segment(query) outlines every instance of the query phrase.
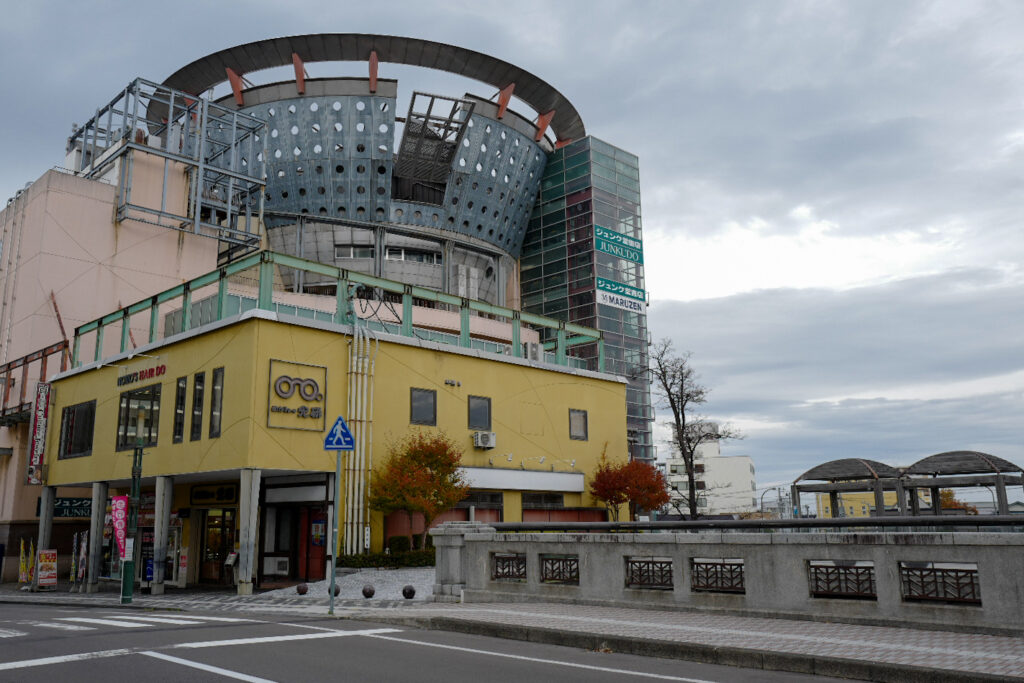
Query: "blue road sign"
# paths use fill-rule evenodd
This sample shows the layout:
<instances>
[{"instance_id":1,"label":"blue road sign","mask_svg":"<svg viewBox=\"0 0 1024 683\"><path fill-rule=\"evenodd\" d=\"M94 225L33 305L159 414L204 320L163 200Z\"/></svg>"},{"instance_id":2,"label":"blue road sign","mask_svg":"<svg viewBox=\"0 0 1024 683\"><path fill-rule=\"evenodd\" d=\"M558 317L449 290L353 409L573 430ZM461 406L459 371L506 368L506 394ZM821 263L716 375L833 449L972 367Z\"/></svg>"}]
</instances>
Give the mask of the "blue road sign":
<instances>
[{"instance_id":1,"label":"blue road sign","mask_svg":"<svg viewBox=\"0 0 1024 683\"><path fill-rule=\"evenodd\" d=\"M349 451L354 450L354 438L343 417L339 416L325 438L324 445L324 450Z\"/></svg>"}]
</instances>

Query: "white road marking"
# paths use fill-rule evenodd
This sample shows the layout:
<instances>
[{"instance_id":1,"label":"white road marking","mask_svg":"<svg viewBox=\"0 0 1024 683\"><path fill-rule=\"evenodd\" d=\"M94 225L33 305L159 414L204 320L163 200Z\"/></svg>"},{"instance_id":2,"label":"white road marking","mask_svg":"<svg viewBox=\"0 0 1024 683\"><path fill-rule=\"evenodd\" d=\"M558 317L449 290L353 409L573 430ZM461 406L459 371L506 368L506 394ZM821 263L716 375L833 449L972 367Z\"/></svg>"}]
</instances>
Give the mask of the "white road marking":
<instances>
[{"instance_id":1,"label":"white road marking","mask_svg":"<svg viewBox=\"0 0 1024 683\"><path fill-rule=\"evenodd\" d=\"M392 641L400 643L412 644L503 658L595 671L620 674L626 676L649 678L660 680L675 681L683 683L717 683L706 679L698 679L619 669L555 660L531 657L464 647L399 638L374 634L365 634L370 637Z\"/></svg>"},{"instance_id":2,"label":"white road marking","mask_svg":"<svg viewBox=\"0 0 1024 683\"><path fill-rule=\"evenodd\" d=\"M81 631L96 630L94 627L56 622L47 622L36 621L32 622L21 622L30 625L40 627L74 631Z\"/></svg>"},{"instance_id":3,"label":"white road marking","mask_svg":"<svg viewBox=\"0 0 1024 683\"><path fill-rule=\"evenodd\" d=\"M273 681L209 665L178 658L153 651L145 651L138 653L140 654L166 661L212 673L237 680L245 681L249 683L274 683Z\"/></svg>"},{"instance_id":4,"label":"white road marking","mask_svg":"<svg viewBox=\"0 0 1024 683\"><path fill-rule=\"evenodd\" d=\"M114 626L130 628L144 628L151 625L142 623L109 619L105 619L78 617L65 617L59 619L62 621L68 621L93 624L109 626Z\"/></svg>"},{"instance_id":5,"label":"white road marking","mask_svg":"<svg viewBox=\"0 0 1024 683\"><path fill-rule=\"evenodd\" d=\"M0 663L0 671L5 670L11 670L38 666L42 666L95 659L107 658L132 654L133 650L123 649L112 650L56 656L37 659Z\"/></svg>"},{"instance_id":6,"label":"white road marking","mask_svg":"<svg viewBox=\"0 0 1024 683\"><path fill-rule=\"evenodd\" d=\"M6 638L22 636L27 635L27 633L20 631L12 629L0 629L0 638Z\"/></svg>"},{"instance_id":7,"label":"white road marking","mask_svg":"<svg viewBox=\"0 0 1024 683\"><path fill-rule=\"evenodd\" d=\"M243 622L254 623L263 623L258 620L243 618L214 617L212 616L195 616L191 614L186 618L204 621L211 621L233 623L239 623Z\"/></svg>"},{"instance_id":8,"label":"white road marking","mask_svg":"<svg viewBox=\"0 0 1024 683\"><path fill-rule=\"evenodd\" d=\"M143 622L160 624L196 625L205 623L198 620L162 617L138 616L134 615L125 615L111 618L116 621L125 620L133 622Z\"/></svg>"},{"instance_id":9,"label":"white road marking","mask_svg":"<svg viewBox=\"0 0 1024 683\"><path fill-rule=\"evenodd\" d=\"M334 630L327 632L321 632L304 634L247 638L216 641L200 641L188 643L183 643L167 646L171 649L183 648L192 649L227 646L284 642L350 636L371 636L379 634L401 632L402 629L382 628L380 629L371 629L350 631Z\"/></svg>"}]
</instances>

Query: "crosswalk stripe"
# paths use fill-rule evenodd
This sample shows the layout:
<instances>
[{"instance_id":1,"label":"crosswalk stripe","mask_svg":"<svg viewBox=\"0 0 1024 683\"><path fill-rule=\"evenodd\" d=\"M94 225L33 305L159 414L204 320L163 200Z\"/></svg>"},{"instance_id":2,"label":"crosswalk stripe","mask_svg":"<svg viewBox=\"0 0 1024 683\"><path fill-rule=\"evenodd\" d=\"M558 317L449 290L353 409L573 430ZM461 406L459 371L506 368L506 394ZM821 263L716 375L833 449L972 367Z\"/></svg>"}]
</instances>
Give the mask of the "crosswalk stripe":
<instances>
[{"instance_id":1,"label":"crosswalk stripe","mask_svg":"<svg viewBox=\"0 0 1024 683\"><path fill-rule=\"evenodd\" d=\"M111 618L118 621L123 620L134 622L142 622L158 624L193 625L201 624L205 622L195 620L178 618L127 615L119 616Z\"/></svg>"},{"instance_id":2,"label":"crosswalk stripe","mask_svg":"<svg viewBox=\"0 0 1024 683\"><path fill-rule=\"evenodd\" d=\"M50 628L73 631L78 631L97 630L93 627L74 624L68 624L57 622L27 622L28 624L39 627Z\"/></svg>"},{"instance_id":3,"label":"crosswalk stripe","mask_svg":"<svg viewBox=\"0 0 1024 683\"><path fill-rule=\"evenodd\" d=\"M68 621L93 624L131 628L144 628L151 625L143 623L116 620L112 619L103 619L79 617L67 617L59 619L62 621Z\"/></svg>"}]
</instances>

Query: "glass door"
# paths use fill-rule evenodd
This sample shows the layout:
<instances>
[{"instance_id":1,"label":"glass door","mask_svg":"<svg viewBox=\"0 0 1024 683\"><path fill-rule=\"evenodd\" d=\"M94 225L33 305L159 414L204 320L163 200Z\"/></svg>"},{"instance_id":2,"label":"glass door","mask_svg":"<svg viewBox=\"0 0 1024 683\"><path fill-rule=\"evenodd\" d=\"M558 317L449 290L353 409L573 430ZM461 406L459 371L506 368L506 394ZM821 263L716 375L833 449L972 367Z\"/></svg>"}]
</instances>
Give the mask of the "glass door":
<instances>
[{"instance_id":1,"label":"glass door","mask_svg":"<svg viewBox=\"0 0 1024 683\"><path fill-rule=\"evenodd\" d=\"M207 511L203 539L202 559L200 569L200 581L208 583L223 583L230 579L230 573L225 570L224 563L234 548L235 524L236 511L232 509L211 509Z\"/></svg>"}]
</instances>

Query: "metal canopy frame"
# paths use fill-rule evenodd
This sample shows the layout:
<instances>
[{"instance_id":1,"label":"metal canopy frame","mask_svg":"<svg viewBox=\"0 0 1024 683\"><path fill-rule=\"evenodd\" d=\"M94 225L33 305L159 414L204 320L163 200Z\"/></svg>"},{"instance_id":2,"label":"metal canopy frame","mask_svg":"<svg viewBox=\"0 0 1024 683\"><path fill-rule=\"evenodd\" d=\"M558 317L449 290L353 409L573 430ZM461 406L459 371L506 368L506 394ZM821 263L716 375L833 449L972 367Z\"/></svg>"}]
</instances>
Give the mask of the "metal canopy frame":
<instances>
[{"instance_id":1,"label":"metal canopy frame","mask_svg":"<svg viewBox=\"0 0 1024 683\"><path fill-rule=\"evenodd\" d=\"M413 91L398 153L395 160L395 177L434 183L446 183L450 175L452 161L464 136L467 122L472 115L475 106L474 101Z\"/></svg>"},{"instance_id":2,"label":"metal canopy frame","mask_svg":"<svg viewBox=\"0 0 1024 683\"><path fill-rule=\"evenodd\" d=\"M78 151L73 171L88 178L104 176L118 162L116 214L118 221L132 220L191 233L253 250L258 249L265 187L265 121L181 91L138 78L131 82L68 139L68 152ZM161 158L163 170L159 207L133 201L132 194L137 153ZM169 193L170 176L186 173L188 193L185 214L175 212L170 206L180 201Z\"/></svg>"}]
</instances>

